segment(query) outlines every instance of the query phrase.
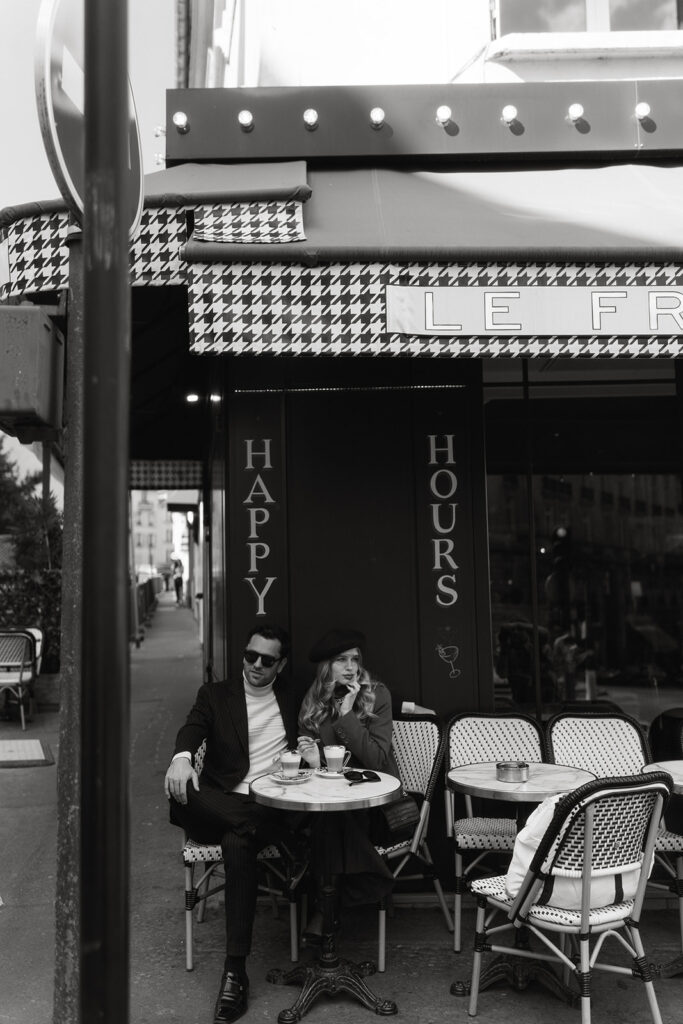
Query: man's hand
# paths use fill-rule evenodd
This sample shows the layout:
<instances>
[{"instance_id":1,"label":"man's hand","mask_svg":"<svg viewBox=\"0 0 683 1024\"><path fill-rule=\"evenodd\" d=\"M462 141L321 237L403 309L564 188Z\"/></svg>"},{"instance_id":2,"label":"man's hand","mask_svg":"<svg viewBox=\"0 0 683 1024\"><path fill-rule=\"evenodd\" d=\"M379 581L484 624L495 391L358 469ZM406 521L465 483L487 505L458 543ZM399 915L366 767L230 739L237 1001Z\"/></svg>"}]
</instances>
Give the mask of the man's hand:
<instances>
[{"instance_id":1,"label":"man's hand","mask_svg":"<svg viewBox=\"0 0 683 1024\"><path fill-rule=\"evenodd\" d=\"M189 759L185 757L178 757L170 763L165 777L164 786L166 796L174 799L181 804L187 804L187 783L191 778L195 791L199 790L198 776Z\"/></svg>"},{"instance_id":2,"label":"man's hand","mask_svg":"<svg viewBox=\"0 0 683 1024\"><path fill-rule=\"evenodd\" d=\"M320 768L320 755L318 747L315 740L309 736L298 736L297 749L300 755L307 763L311 767L316 768Z\"/></svg>"}]
</instances>

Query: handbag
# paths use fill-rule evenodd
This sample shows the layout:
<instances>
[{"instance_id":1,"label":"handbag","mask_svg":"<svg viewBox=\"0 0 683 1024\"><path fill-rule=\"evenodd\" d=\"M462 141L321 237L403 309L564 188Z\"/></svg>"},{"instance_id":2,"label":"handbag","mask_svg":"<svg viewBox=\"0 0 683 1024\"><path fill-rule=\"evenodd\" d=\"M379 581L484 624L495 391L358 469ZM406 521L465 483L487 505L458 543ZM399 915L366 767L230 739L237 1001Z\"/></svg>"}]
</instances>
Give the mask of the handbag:
<instances>
[{"instance_id":1,"label":"handbag","mask_svg":"<svg viewBox=\"0 0 683 1024\"><path fill-rule=\"evenodd\" d=\"M380 819L377 823L379 834L379 842L385 844L393 844L411 837L420 819L420 809L414 797L405 793L400 799L392 803L377 808Z\"/></svg>"}]
</instances>

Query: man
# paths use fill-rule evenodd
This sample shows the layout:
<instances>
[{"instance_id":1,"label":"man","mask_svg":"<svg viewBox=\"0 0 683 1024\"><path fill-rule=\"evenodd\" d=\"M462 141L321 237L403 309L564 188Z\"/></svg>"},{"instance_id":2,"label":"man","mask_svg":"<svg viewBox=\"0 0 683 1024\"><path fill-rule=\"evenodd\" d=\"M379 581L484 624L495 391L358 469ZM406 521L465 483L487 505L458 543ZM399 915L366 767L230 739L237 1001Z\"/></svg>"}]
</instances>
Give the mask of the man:
<instances>
[{"instance_id":1,"label":"man","mask_svg":"<svg viewBox=\"0 0 683 1024\"><path fill-rule=\"evenodd\" d=\"M288 747L296 748L298 701L279 677L286 664L289 647L288 634L278 626L256 625L249 634L243 656L243 674L239 682L206 683L200 687L195 703L177 736L174 755L165 777L165 793L170 799L171 822L182 826L195 840L221 843L226 873L226 956L213 1024L227 1024L240 1018L247 1010L248 988L246 957L250 951L257 892L257 853L265 846L287 835L287 815L254 802L249 793L249 782L272 769L273 760ZM193 767L193 756L206 739L206 753L200 781Z\"/></svg>"}]
</instances>

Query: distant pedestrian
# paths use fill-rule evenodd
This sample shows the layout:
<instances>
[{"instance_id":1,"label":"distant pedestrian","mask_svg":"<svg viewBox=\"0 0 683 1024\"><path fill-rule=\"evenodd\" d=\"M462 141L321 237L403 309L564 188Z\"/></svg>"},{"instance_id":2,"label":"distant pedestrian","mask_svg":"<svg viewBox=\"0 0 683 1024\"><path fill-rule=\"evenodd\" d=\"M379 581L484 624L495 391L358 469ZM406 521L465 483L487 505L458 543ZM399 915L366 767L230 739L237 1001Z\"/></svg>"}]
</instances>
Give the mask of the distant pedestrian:
<instances>
[{"instance_id":1,"label":"distant pedestrian","mask_svg":"<svg viewBox=\"0 0 683 1024\"><path fill-rule=\"evenodd\" d=\"M184 569L182 561L180 559L176 559L173 564L173 579L176 596L176 605L182 605L183 601L183 575Z\"/></svg>"}]
</instances>

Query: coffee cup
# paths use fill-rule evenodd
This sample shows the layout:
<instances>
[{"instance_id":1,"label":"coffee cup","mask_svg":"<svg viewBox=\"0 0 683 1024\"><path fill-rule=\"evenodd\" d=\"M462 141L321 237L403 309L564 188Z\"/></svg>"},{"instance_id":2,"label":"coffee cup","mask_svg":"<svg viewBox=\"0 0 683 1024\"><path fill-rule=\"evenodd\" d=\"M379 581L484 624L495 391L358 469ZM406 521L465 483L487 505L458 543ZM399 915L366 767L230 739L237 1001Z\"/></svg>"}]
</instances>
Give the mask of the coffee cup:
<instances>
[{"instance_id":1,"label":"coffee cup","mask_svg":"<svg viewBox=\"0 0 683 1024\"><path fill-rule=\"evenodd\" d=\"M282 772L284 776L289 778L296 777L299 771L301 759L300 754L295 750L286 750L280 756L280 763Z\"/></svg>"},{"instance_id":2,"label":"coffee cup","mask_svg":"<svg viewBox=\"0 0 683 1024\"><path fill-rule=\"evenodd\" d=\"M351 754L343 745L326 745L323 749L327 767L329 772L339 773L347 764L350 758Z\"/></svg>"}]
</instances>

